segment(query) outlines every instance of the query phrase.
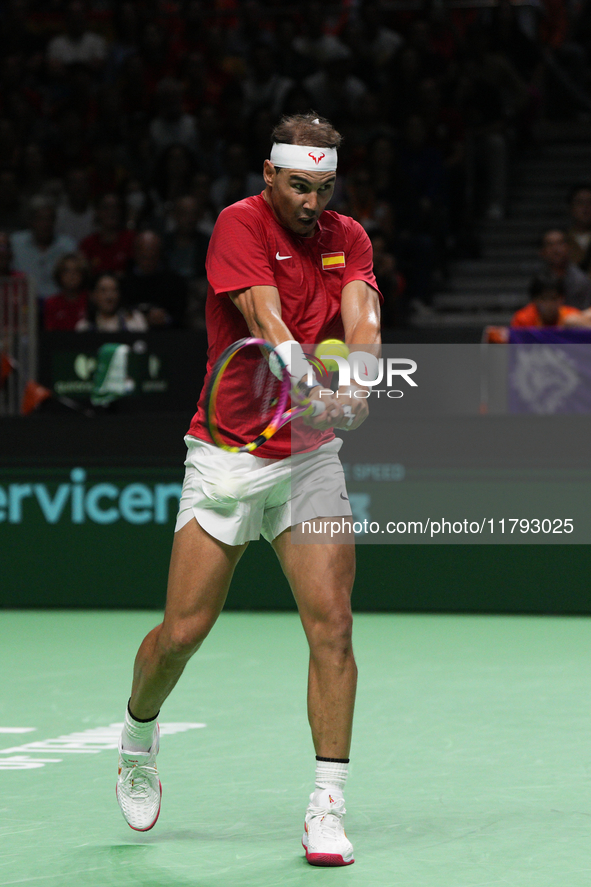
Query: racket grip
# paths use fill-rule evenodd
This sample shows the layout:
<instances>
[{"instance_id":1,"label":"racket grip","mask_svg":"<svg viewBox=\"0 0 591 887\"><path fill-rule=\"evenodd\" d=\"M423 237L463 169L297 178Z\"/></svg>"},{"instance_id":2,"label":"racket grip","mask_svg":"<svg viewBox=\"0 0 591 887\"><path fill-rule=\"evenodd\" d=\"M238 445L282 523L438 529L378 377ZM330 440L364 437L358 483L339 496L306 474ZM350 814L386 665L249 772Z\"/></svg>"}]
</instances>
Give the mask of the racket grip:
<instances>
[{"instance_id":1,"label":"racket grip","mask_svg":"<svg viewBox=\"0 0 591 887\"><path fill-rule=\"evenodd\" d=\"M322 402L314 400L310 402L311 409L309 415L313 417L320 415L326 408ZM343 415L348 418L348 425L352 424L355 418L350 405L345 405L343 408Z\"/></svg>"}]
</instances>

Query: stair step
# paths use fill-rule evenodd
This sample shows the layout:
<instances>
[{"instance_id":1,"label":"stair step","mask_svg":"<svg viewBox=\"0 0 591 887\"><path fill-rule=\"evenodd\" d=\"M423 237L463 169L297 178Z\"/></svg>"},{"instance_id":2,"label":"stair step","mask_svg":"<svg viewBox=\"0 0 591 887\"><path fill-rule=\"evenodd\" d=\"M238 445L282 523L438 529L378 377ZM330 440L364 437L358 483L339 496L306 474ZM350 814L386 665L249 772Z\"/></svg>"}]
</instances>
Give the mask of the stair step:
<instances>
[{"instance_id":1,"label":"stair step","mask_svg":"<svg viewBox=\"0 0 591 887\"><path fill-rule=\"evenodd\" d=\"M476 291L459 294L453 293L441 293L434 296L433 305L437 310L460 311L470 310L479 312L508 310L515 311L527 303L527 295L524 296L523 292L499 292L486 294Z\"/></svg>"},{"instance_id":2,"label":"stair step","mask_svg":"<svg viewBox=\"0 0 591 887\"><path fill-rule=\"evenodd\" d=\"M588 143L582 142L580 143L557 143L545 146L542 152L543 158L561 159L565 158L572 159L579 158L583 159L591 158L591 151Z\"/></svg>"},{"instance_id":3,"label":"stair step","mask_svg":"<svg viewBox=\"0 0 591 887\"><path fill-rule=\"evenodd\" d=\"M483 249L487 256L490 256L489 248L498 247L505 247L520 250L522 254L531 256L533 250L537 250L541 229L530 229L516 233L503 231L483 234L481 238ZM546 226L541 226L544 230Z\"/></svg>"},{"instance_id":4,"label":"stair step","mask_svg":"<svg viewBox=\"0 0 591 887\"><path fill-rule=\"evenodd\" d=\"M570 188L581 183L586 183L590 177L590 167L586 166L584 169L578 170L571 168L561 171L554 170L542 171L537 171L525 168L522 172L517 170L513 180L523 186L531 188L540 188L553 187L557 189L563 188L566 200Z\"/></svg>"},{"instance_id":5,"label":"stair step","mask_svg":"<svg viewBox=\"0 0 591 887\"><path fill-rule=\"evenodd\" d=\"M523 198L511 198L509 208L509 218L525 217L530 218L534 218L539 215L557 217L564 215L565 209L565 199L561 199L547 198L541 195L533 195Z\"/></svg>"},{"instance_id":6,"label":"stair step","mask_svg":"<svg viewBox=\"0 0 591 887\"><path fill-rule=\"evenodd\" d=\"M502 232L511 232L512 235L519 232L531 230L535 231L539 230L538 214L522 218L514 218L510 216L501 220L487 220L482 223L481 230L487 234L492 234ZM553 216L546 216L552 218L555 223L565 222L568 221L564 214L554 212Z\"/></svg>"},{"instance_id":7,"label":"stair step","mask_svg":"<svg viewBox=\"0 0 591 887\"><path fill-rule=\"evenodd\" d=\"M528 302L527 289L532 276L540 270L538 252L540 235L547 229L569 227L568 194L574 185L591 181L591 124L547 124L542 120L536 129L541 141L512 165L507 218L498 221L486 220L478 226L482 258L461 260L453 263L450 290L436 294L433 301L434 312L418 313L412 320L413 325L434 327L441 326L483 327L489 324L505 325L509 323L513 313Z\"/></svg>"},{"instance_id":8,"label":"stair step","mask_svg":"<svg viewBox=\"0 0 591 887\"><path fill-rule=\"evenodd\" d=\"M571 157L565 155L561 157L547 157L543 154L529 159L525 161L520 160L511 168L518 173L525 171L532 171L536 172L540 171L553 172L559 174L569 170L582 171L588 168L591 161L591 153L588 149L585 154Z\"/></svg>"},{"instance_id":9,"label":"stair step","mask_svg":"<svg viewBox=\"0 0 591 887\"><path fill-rule=\"evenodd\" d=\"M484 329L486 325L508 326L514 312L504 312L492 313L488 312L442 313L433 312L433 314L418 314L411 319L411 325L418 327L475 327Z\"/></svg>"},{"instance_id":10,"label":"stair step","mask_svg":"<svg viewBox=\"0 0 591 887\"><path fill-rule=\"evenodd\" d=\"M483 244L484 250L483 260L502 260L507 261L512 260L525 262L532 258L532 250L537 247L532 238L526 245L515 244L512 240L506 244L501 242Z\"/></svg>"},{"instance_id":11,"label":"stair step","mask_svg":"<svg viewBox=\"0 0 591 887\"><path fill-rule=\"evenodd\" d=\"M452 267L453 280L462 276L479 275L515 276L520 275L532 275L538 272L540 265L539 260L530 256L513 260L504 257L498 258L488 257L477 260L464 260L454 263Z\"/></svg>"},{"instance_id":12,"label":"stair step","mask_svg":"<svg viewBox=\"0 0 591 887\"><path fill-rule=\"evenodd\" d=\"M582 141L588 143L591 138L591 123L587 120L543 120L536 121L535 128L536 139L542 142L546 145L555 144L567 144L571 145L578 144Z\"/></svg>"},{"instance_id":13,"label":"stair step","mask_svg":"<svg viewBox=\"0 0 591 887\"><path fill-rule=\"evenodd\" d=\"M498 277L486 275L476 276L457 277L452 280L450 292L460 294L464 294L468 292L474 292L483 294L494 293L522 293L526 292L532 275L526 275L507 277Z\"/></svg>"},{"instance_id":14,"label":"stair step","mask_svg":"<svg viewBox=\"0 0 591 887\"><path fill-rule=\"evenodd\" d=\"M544 186L529 186L520 181L520 183L511 189L511 202L523 200L527 200L538 197L546 201L554 200L564 206L566 202L565 189L561 186L556 186L552 184L548 184Z\"/></svg>"}]
</instances>

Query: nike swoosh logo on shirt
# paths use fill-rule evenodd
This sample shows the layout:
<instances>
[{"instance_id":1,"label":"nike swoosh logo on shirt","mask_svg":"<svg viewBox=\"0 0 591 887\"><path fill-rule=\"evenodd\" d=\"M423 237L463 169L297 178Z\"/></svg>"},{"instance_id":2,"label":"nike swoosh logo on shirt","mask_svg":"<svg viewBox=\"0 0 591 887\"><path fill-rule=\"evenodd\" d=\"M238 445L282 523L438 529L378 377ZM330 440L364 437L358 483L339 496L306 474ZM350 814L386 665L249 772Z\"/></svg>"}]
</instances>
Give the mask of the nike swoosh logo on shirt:
<instances>
[{"instance_id":1,"label":"nike swoosh logo on shirt","mask_svg":"<svg viewBox=\"0 0 591 887\"><path fill-rule=\"evenodd\" d=\"M281 256L277 250L276 256L275 258L280 261L283 260L288 259L293 257L290 255L285 256Z\"/></svg>"},{"instance_id":2,"label":"nike swoosh logo on shirt","mask_svg":"<svg viewBox=\"0 0 591 887\"><path fill-rule=\"evenodd\" d=\"M341 492L340 497L344 500L349 501L348 497L344 496Z\"/></svg>"}]
</instances>

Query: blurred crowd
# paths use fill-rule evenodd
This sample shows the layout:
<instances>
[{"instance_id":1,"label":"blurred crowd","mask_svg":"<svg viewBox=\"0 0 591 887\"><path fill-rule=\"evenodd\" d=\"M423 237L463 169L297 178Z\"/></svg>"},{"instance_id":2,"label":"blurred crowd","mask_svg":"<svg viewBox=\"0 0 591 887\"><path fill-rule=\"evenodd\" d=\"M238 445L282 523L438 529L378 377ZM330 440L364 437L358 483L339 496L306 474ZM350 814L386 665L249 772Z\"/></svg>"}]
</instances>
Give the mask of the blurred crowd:
<instances>
[{"instance_id":1,"label":"blurred crowd","mask_svg":"<svg viewBox=\"0 0 591 887\"><path fill-rule=\"evenodd\" d=\"M507 0L450 10L443 2L405 3L353 0L291 4L274 0L88 0L8 0L0 8L0 273L29 276L35 283L45 330L202 328L204 324L205 254L216 216L225 205L262 191L262 164L269 151L271 130L282 114L313 110L329 118L344 136L333 208L357 218L372 237L377 278L385 297L384 325L403 324L413 305L428 304L434 289L445 284L450 258L475 252L474 220L504 218L510 155L530 140L536 118L590 114L591 1L543 0L514 4Z\"/></svg>"}]
</instances>

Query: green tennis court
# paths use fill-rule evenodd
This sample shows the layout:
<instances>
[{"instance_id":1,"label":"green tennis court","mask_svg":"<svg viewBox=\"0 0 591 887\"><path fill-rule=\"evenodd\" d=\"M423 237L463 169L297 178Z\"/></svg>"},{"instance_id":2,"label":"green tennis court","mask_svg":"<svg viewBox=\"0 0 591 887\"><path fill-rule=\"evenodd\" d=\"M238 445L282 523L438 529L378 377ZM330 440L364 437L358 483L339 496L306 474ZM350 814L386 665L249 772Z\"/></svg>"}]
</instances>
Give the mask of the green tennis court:
<instances>
[{"instance_id":1,"label":"green tennis court","mask_svg":"<svg viewBox=\"0 0 591 887\"><path fill-rule=\"evenodd\" d=\"M154 830L143 835L128 829L115 800L117 727L123 716L133 658L142 635L158 620L158 613L144 612L4 612L0 617L1 706L0 718L0 884L48 887L124 885L147 887L267 887L326 883L372 887L566 887L587 887L591 877L591 676L590 671L591 621L584 618L508 617L425 615L357 615L356 648L360 678L351 772L347 793L347 831L356 848L356 864L344 869L315 869L305 863L300 843L302 820L314 773L314 757L306 721L305 691L306 645L296 614L225 613L162 711L163 738L159 764L164 791L161 816Z\"/></svg>"}]
</instances>

